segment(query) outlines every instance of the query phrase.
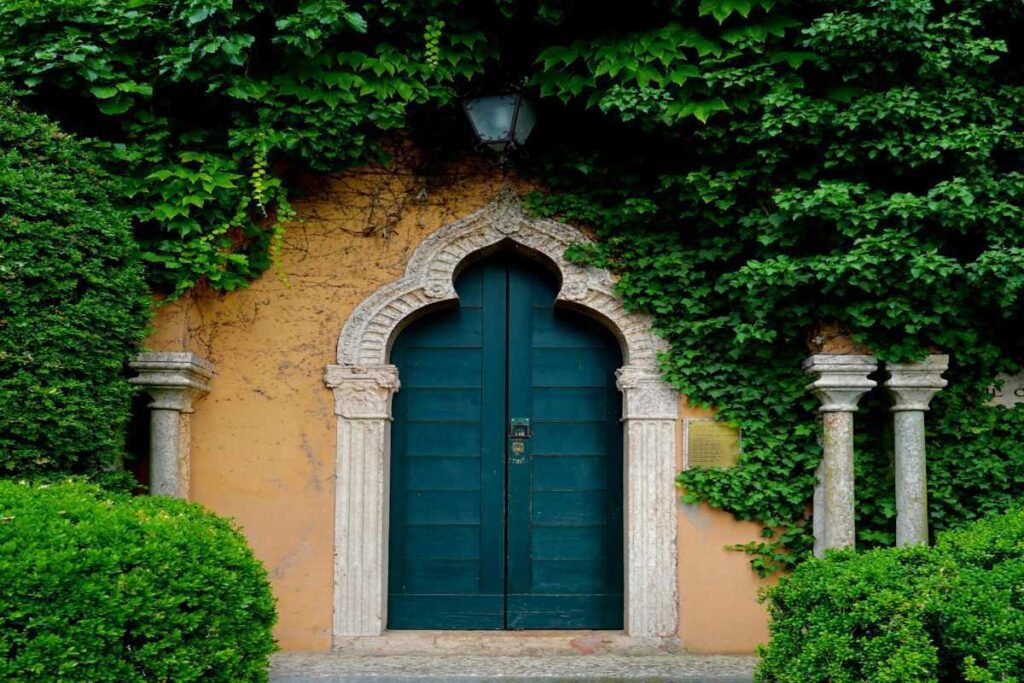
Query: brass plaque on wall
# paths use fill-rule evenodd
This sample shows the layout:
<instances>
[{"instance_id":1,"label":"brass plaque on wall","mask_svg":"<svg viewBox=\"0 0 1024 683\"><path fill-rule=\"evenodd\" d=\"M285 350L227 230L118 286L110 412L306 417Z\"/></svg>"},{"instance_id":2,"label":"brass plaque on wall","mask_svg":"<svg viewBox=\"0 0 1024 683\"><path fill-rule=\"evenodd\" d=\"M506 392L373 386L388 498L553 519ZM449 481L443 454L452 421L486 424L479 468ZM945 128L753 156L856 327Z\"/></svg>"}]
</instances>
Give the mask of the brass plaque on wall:
<instances>
[{"instance_id":1,"label":"brass plaque on wall","mask_svg":"<svg viewBox=\"0 0 1024 683\"><path fill-rule=\"evenodd\" d=\"M741 437L739 429L722 422L707 418L685 419L684 424L684 469L689 469L694 467L723 469L732 467L737 464L741 448Z\"/></svg>"}]
</instances>

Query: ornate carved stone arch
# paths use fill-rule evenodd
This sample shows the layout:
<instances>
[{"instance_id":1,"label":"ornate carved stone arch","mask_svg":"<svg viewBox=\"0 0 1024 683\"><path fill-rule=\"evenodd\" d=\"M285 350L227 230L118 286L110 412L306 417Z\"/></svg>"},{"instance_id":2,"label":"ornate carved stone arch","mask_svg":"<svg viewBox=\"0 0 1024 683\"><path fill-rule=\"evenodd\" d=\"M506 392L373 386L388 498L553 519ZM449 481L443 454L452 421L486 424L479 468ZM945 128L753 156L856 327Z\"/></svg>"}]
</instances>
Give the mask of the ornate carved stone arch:
<instances>
[{"instance_id":1,"label":"ornate carved stone arch","mask_svg":"<svg viewBox=\"0 0 1024 683\"><path fill-rule=\"evenodd\" d=\"M567 225L528 216L511 190L504 190L484 208L429 235L415 250L402 277L369 296L350 316L339 337L337 365L327 366L326 383L334 392L337 423L334 637L380 636L386 624L388 510L391 398L400 387L399 369L389 363L390 346L402 326L429 307L458 300L453 284L457 269L467 258L510 239L551 261L563 281L555 303L571 306L604 322L620 341L625 364L617 373L619 389L623 392L625 480L625 626L628 636L669 637L676 633L676 527L673 479L676 466L676 425L679 395L661 379L657 355L663 344L652 332L647 317L628 312L615 294L609 273L567 262L565 252L570 245L590 241L584 233Z\"/></svg>"},{"instance_id":2,"label":"ornate carved stone arch","mask_svg":"<svg viewBox=\"0 0 1024 683\"><path fill-rule=\"evenodd\" d=\"M337 363L343 366L369 366L386 364L391 342L403 321L422 309L443 302L458 299L453 284L455 271L466 258L508 239L547 257L559 271L563 283L557 299L603 319L619 338L626 364L656 368L660 340L651 333L649 322L645 317L627 312L613 290L613 282L607 271L583 267L565 260L565 251L570 245L590 242L589 238L576 228L553 221L533 218L524 213L521 203L511 190L504 190L486 206L465 218L441 228L421 242L408 262L404 276L379 290L361 303L348 319L339 338Z\"/></svg>"}]
</instances>

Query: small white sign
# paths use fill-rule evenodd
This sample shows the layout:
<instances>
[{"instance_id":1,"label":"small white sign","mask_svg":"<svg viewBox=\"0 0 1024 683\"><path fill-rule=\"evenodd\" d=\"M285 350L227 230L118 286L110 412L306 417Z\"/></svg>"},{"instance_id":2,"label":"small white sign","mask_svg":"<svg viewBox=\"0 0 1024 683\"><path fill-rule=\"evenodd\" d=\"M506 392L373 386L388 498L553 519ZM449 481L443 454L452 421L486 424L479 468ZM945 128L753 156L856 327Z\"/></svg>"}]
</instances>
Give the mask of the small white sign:
<instances>
[{"instance_id":1,"label":"small white sign","mask_svg":"<svg viewBox=\"0 0 1024 683\"><path fill-rule=\"evenodd\" d=\"M994 385L988 389L991 396L989 403L993 405L1001 405L1010 408L1019 403L1024 403L1024 372L1016 375L999 374L996 379L1002 382L1002 389L997 389Z\"/></svg>"}]
</instances>

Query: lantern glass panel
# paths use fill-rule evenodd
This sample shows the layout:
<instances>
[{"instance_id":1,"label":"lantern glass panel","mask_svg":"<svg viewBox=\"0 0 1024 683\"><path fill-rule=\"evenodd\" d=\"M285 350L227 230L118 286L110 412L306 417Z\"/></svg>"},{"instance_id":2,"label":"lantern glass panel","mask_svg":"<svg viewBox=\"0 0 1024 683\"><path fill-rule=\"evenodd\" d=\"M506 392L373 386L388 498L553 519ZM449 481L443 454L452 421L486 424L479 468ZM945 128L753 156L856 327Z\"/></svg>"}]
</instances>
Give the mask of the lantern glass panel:
<instances>
[{"instance_id":1,"label":"lantern glass panel","mask_svg":"<svg viewBox=\"0 0 1024 683\"><path fill-rule=\"evenodd\" d=\"M528 100L519 96L519 110L515 121L514 140L517 146L524 145L536 122L536 116L534 111Z\"/></svg>"},{"instance_id":2,"label":"lantern glass panel","mask_svg":"<svg viewBox=\"0 0 1024 683\"><path fill-rule=\"evenodd\" d=\"M465 102L465 109L477 136L481 143L493 146L506 146L512 139L513 127L519 95L498 95L472 99Z\"/></svg>"}]
</instances>

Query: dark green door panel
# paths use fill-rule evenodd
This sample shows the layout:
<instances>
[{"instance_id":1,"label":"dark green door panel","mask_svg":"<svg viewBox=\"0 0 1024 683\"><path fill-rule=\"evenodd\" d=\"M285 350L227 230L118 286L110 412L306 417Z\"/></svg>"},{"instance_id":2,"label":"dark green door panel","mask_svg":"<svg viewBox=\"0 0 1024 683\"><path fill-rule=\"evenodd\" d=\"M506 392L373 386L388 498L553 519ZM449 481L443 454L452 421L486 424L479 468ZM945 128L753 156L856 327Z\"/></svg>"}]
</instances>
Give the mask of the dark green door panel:
<instances>
[{"instance_id":1,"label":"dark green door panel","mask_svg":"<svg viewBox=\"0 0 1024 683\"><path fill-rule=\"evenodd\" d=\"M388 626L394 629L504 629L505 591L504 509L500 499L504 486L504 443L492 437L504 427L506 282L501 271L475 268L458 280L461 306L434 315L407 328L395 343L391 359L400 369L402 388L395 396L391 463Z\"/></svg>"},{"instance_id":2,"label":"dark green door panel","mask_svg":"<svg viewBox=\"0 0 1024 683\"><path fill-rule=\"evenodd\" d=\"M509 267L509 415L530 417L534 436L528 441L526 463L508 465L508 591L506 628L515 629L577 628L618 629L623 626L621 404L613 373L622 364L617 344L608 331L594 321L553 307L558 284L522 262L511 262Z\"/></svg>"},{"instance_id":3,"label":"dark green door panel","mask_svg":"<svg viewBox=\"0 0 1024 683\"><path fill-rule=\"evenodd\" d=\"M622 364L617 343L603 327L581 316L554 309L557 283L533 263L512 256L488 259L467 269L455 282L461 305L412 324L396 341L392 355L403 382L395 399L392 450L388 628L481 629L622 628L622 493L621 402L614 385L614 370ZM521 457L507 458L509 423L514 418L530 419L532 434Z\"/></svg>"}]
</instances>

